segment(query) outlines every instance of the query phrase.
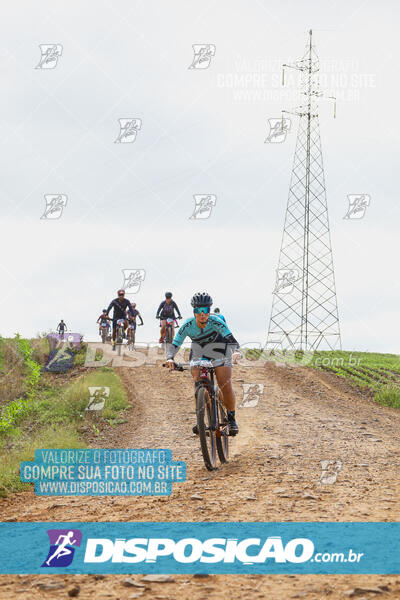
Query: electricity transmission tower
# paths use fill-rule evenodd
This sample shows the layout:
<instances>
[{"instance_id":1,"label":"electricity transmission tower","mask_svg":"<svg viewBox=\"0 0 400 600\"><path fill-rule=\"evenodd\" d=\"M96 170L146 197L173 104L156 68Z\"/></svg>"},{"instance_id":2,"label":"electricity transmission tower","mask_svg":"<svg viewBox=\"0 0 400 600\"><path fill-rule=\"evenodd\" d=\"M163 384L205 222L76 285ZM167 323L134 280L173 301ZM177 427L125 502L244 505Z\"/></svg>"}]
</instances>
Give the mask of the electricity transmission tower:
<instances>
[{"instance_id":1,"label":"electricity transmission tower","mask_svg":"<svg viewBox=\"0 0 400 600\"><path fill-rule=\"evenodd\" d=\"M299 115L299 125L282 240L279 259L266 347L270 348L310 350L321 349L341 349L341 342L329 224L319 126L318 99L322 95L319 91L319 60L312 42L312 30L309 30L309 40L304 57L293 64L283 65L283 68L294 68L301 72L301 91L305 98L304 103L289 114Z\"/></svg>"}]
</instances>

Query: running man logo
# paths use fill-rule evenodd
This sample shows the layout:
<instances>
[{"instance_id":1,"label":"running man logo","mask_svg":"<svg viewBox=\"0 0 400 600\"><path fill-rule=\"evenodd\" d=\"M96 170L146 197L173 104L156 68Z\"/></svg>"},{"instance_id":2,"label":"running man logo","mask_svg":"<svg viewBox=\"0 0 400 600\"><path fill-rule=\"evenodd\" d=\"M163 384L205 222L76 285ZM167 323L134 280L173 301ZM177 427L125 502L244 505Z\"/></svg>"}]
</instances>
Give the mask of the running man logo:
<instances>
[{"instance_id":1,"label":"running man logo","mask_svg":"<svg viewBox=\"0 0 400 600\"><path fill-rule=\"evenodd\" d=\"M349 203L347 214L342 218L347 219L361 219L365 216L366 208L370 205L370 201L371 197L367 194L352 194L347 196Z\"/></svg>"},{"instance_id":2,"label":"running man logo","mask_svg":"<svg viewBox=\"0 0 400 600\"><path fill-rule=\"evenodd\" d=\"M77 529L52 529L47 531L49 538L50 546L48 554L44 562L40 567L65 567L71 564L74 556L75 548L81 546L82 535L81 531Z\"/></svg>"},{"instance_id":3,"label":"running man logo","mask_svg":"<svg viewBox=\"0 0 400 600\"><path fill-rule=\"evenodd\" d=\"M102 410L104 407L106 399L110 396L110 387L88 386L90 397L88 404L85 410Z\"/></svg>"},{"instance_id":4,"label":"running man logo","mask_svg":"<svg viewBox=\"0 0 400 600\"><path fill-rule=\"evenodd\" d=\"M132 143L136 140L137 132L141 129L142 125L142 120L138 118L119 118L120 131L117 138L114 143Z\"/></svg>"},{"instance_id":5,"label":"running man logo","mask_svg":"<svg viewBox=\"0 0 400 600\"><path fill-rule=\"evenodd\" d=\"M335 483L337 479L338 475L342 468L342 459L336 460L324 460L320 461L321 468L322 472L320 478L320 483L327 485L331 485Z\"/></svg>"},{"instance_id":6,"label":"running man logo","mask_svg":"<svg viewBox=\"0 0 400 600\"><path fill-rule=\"evenodd\" d=\"M123 277L122 289L124 289L126 294L137 293L140 289L141 284L145 278L145 269L122 269Z\"/></svg>"},{"instance_id":7,"label":"running man logo","mask_svg":"<svg viewBox=\"0 0 400 600\"><path fill-rule=\"evenodd\" d=\"M66 338L62 335L55 333L50 333L47 337L49 344L50 350L47 362L43 370L53 372L65 372L73 367L74 361L74 351L81 349L82 337L81 333L69 333Z\"/></svg>"},{"instance_id":8,"label":"running man logo","mask_svg":"<svg viewBox=\"0 0 400 600\"><path fill-rule=\"evenodd\" d=\"M210 194L198 194L193 196L195 202L195 206L192 215L188 218L197 220L202 219L206 219L210 216L212 209L216 204L217 199L216 195Z\"/></svg>"},{"instance_id":9,"label":"running man logo","mask_svg":"<svg viewBox=\"0 0 400 600\"><path fill-rule=\"evenodd\" d=\"M243 390L243 397L242 401L239 406L239 408L243 408L256 407L260 399L264 392L264 384L253 383L249 384L242 384Z\"/></svg>"},{"instance_id":10,"label":"running man logo","mask_svg":"<svg viewBox=\"0 0 400 600\"><path fill-rule=\"evenodd\" d=\"M212 57L214 57L216 52L216 46L213 44L194 44L192 46L194 53L194 57L189 69L207 69L210 65Z\"/></svg>"},{"instance_id":11,"label":"running man logo","mask_svg":"<svg viewBox=\"0 0 400 600\"><path fill-rule=\"evenodd\" d=\"M52 220L59 219L67 203L67 196L63 194L48 194L44 195L46 206L43 214L40 219Z\"/></svg>"},{"instance_id":12,"label":"running man logo","mask_svg":"<svg viewBox=\"0 0 400 600\"><path fill-rule=\"evenodd\" d=\"M38 64L35 68L38 69L53 69L57 66L59 57L62 55L63 47L61 44L40 44L39 46L41 54L40 60Z\"/></svg>"},{"instance_id":13,"label":"running man logo","mask_svg":"<svg viewBox=\"0 0 400 600\"><path fill-rule=\"evenodd\" d=\"M294 287L294 283L299 279L298 271L294 269L278 269L276 273L276 285L273 293L287 294L292 292Z\"/></svg>"},{"instance_id":14,"label":"running man logo","mask_svg":"<svg viewBox=\"0 0 400 600\"><path fill-rule=\"evenodd\" d=\"M290 130L291 124L291 120L287 118L272 118L268 120L270 130L268 135L266 139L265 138L265 143L282 143L286 138L287 134Z\"/></svg>"}]
</instances>

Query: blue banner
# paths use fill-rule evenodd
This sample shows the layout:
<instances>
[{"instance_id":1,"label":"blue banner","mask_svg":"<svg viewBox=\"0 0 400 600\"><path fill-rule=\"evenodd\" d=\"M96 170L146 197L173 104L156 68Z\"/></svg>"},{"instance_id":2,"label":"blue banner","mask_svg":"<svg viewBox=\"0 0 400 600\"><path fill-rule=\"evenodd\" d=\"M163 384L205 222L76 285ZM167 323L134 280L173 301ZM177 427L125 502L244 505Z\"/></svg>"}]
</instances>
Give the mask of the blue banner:
<instances>
[{"instance_id":1,"label":"blue banner","mask_svg":"<svg viewBox=\"0 0 400 600\"><path fill-rule=\"evenodd\" d=\"M186 481L186 463L182 461L173 461L171 450L163 449L35 449L35 462L29 461L20 462L20 481L35 484L35 494L49 496L96 495L161 495L165 496L172 494L172 483Z\"/></svg>"},{"instance_id":2,"label":"blue banner","mask_svg":"<svg viewBox=\"0 0 400 600\"><path fill-rule=\"evenodd\" d=\"M107 523L66 522L60 523L0 523L0 574L71 573L132 574L136 573L177 574L183 573L220 574L400 574L400 523L228 523L145 523L141 522Z\"/></svg>"}]
</instances>

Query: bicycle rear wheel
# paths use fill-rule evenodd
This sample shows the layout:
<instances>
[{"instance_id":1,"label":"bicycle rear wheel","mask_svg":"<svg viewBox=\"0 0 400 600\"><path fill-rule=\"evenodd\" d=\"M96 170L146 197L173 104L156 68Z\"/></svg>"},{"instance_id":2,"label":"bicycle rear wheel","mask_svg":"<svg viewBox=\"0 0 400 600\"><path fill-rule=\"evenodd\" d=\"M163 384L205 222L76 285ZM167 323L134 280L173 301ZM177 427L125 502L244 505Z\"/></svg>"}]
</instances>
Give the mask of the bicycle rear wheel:
<instances>
[{"instance_id":1,"label":"bicycle rear wheel","mask_svg":"<svg viewBox=\"0 0 400 600\"><path fill-rule=\"evenodd\" d=\"M117 352L120 357L121 354L121 348L123 341L123 328L122 326L118 326L117 328L116 335L116 346Z\"/></svg>"},{"instance_id":2,"label":"bicycle rear wheel","mask_svg":"<svg viewBox=\"0 0 400 600\"><path fill-rule=\"evenodd\" d=\"M226 409L223 404L222 392L218 389L217 392L217 403L218 417L219 427L216 433L216 444L219 458L221 463L225 463L228 462L229 456L229 427Z\"/></svg>"},{"instance_id":3,"label":"bicycle rear wheel","mask_svg":"<svg viewBox=\"0 0 400 600\"><path fill-rule=\"evenodd\" d=\"M165 342L170 343L172 343L173 339L172 327L171 326L167 326L166 331L165 338Z\"/></svg>"},{"instance_id":4,"label":"bicycle rear wheel","mask_svg":"<svg viewBox=\"0 0 400 600\"><path fill-rule=\"evenodd\" d=\"M214 470L216 467L216 431L211 430L213 421L212 414L212 404L210 395L206 387L203 386L198 389L196 397L196 405L197 423L199 434L202 453L205 465L208 470Z\"/></svg>"}]
</instances>

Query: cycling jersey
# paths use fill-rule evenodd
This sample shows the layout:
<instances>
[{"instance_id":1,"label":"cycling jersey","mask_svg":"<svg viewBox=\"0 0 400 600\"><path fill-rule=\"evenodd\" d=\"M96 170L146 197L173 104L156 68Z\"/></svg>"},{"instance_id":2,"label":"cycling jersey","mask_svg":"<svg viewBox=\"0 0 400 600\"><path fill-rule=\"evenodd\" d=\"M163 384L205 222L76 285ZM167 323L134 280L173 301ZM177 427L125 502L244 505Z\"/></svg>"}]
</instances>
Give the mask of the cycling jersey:
<instances>
[{"instance_id":1,"label":"cycling jersey","mask_svg":"<svg viewBox=\"0 0 400 600\"><path fill-rule=\"evenodd\" d=\"M142 325L144 324L143 321L142 317L140 313L137 309L133 309L132 307L132 313L130 317L128 314L128 318L134 321L136 326L136 317L140 317L139 318L141 322L140 324Z\"/></svg>"},{"instance_id":2,"label":"cycling jersey","mask_svg":"<svg viewBox=\"0 0 400 600\"><path fill-rule=\"evenodd\" d=\"M102 314L97 320L97 323L100 323L101 326L108 326L109 328L109 322L107 318Z\"/></svg>"},{"instance_id":3,"label":"cycling jersey","mask_svg":"<svg viewBox=\"0 0 400 600\"><path fill-rule=\"evenodd\" d=\"M107 316L113 307L113 321L117 321L119 319L126 319L126 309L132 315L132 309L130 301L128 299L124 298L121 300L114 298L107 309Z\"/></svg>"},{"instance_id":4,"label":"cycling jersey","mask_svg":"<svg viewBox=\"0 0 400 600\"><path fill-rule=\"evenodd\" d=\"M205 357L216 358L215 351L219 354L226 353L228 346L232 349L240 346L225 323L216 316L210 314L206 326L202 329L198 327L195 318L190 318L185 321L176 334L172 343L167 349L167 359L172 359L178 351L187 336L189 337L196 346L202 348Z\"/></svg>"},{"instance_id":5,"label":"cycling jersey","mask_svg":"<svg viewBox=\"0 0 400 600\"><path fill-rule=\"evenodd\" d=\"M218 313L213 313L213 317L214 316L221 319L226 323L226 319L225 318L222 314Z\"/></svg>"},{"instance_id":6,"label":"cycling jersey","mask_svg":"<svg viewBox=\"0 0 400 600\"><path fill-rule=\"evenodd\" d=\"M174 300L168 304L165 300L160 303L160 304L157 311L156 318L166 319L169 318L175 318L175 310L177 311L178 317L182 318L178 307Z\"/></svg>"}]
</instances>

